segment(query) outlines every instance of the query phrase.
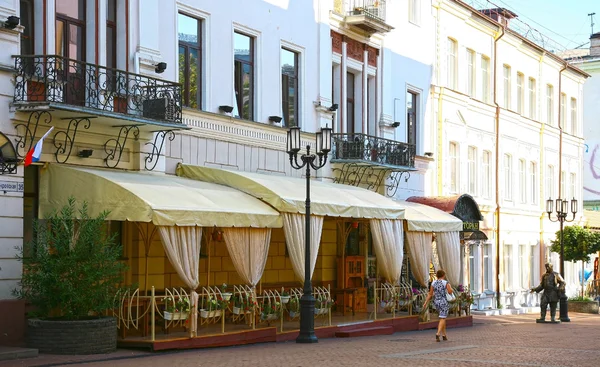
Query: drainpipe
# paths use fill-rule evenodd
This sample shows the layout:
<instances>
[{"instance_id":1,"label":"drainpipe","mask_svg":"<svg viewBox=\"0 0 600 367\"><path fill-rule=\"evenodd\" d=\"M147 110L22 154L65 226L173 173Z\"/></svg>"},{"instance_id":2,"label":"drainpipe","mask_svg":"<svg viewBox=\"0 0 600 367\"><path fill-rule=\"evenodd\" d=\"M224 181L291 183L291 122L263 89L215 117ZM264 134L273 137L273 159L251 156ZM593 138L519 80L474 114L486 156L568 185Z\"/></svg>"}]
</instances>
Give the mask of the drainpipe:
<instances>
[{"instance_id":1,"label":"drainpipe","mask_svg":"<svg viewBox=\"0 0 600 367\"><path fill-rule=\"evenodd\" d=\"M496 207L495 211L496 227L496 294L497 306L499 309L500 303L500 205L499 182L499 174L500 170L499 165L500 119L500 107L497 100L497 66L498 62L497 49L497 43L505 35L505 28L501 25L501 34L494 38L494 69L493 80L494 84L493 91L493 100L496 107L495 110L495 193Z\"/></svg>"},{"instance_id":2,"label":"drainpipe","mask_svg":"<svg viewBox=\"0 0 600 367\"><path fill-rule=\"evenodd\" d=\"M443 108L443 97L445 88L441 86L440 57L439 43L440 23L440 3L433 3L432 5L436 10L437 15L436 18L436 26L435 30L436 34L436 43L437 47L435 60L436 66L435 68L436 72L436 84L438 84L439 95L438 96L437 125L437 160L436 164L437 172L437 195L443 195L443 120L443 116L442 112ZM435 88L431 88L432 98L435 94Z\"/></svg>"},{"instance_id":3,"label":"drainpipe","mask_svg":"<svg viewBox=\"0 0 600 367\"><path fill-rule=\"evenodd\" d=\"M558 94L559 98L558 109L558 115L559 137L559 194L559 198L561 197L562 189L562 158L563 136L563 127L564 121L562 121L562 107L561 103L562 93L562 73L567 69L567 65L566 61L563 67L559 73L559 81ZM561 199L567 199L566 197Z\"/></svg>"},{"instance_id":4,"label":"drainpipe","mask_svg":"<svg viewBox=\"0 0 600 367\"><path fill-rule=\"evenodd\" d=\"M546 168L545 160L545 156L544 152L545 148L544 143L545 127L545 123L540 123L540 155L538 172L540 191L540 204L542 207L542 211L540 215L540 228L539 241L540 245L539 252L540 257L538 263L539 269L543 269L546 255L544 245L543 247L544 239L544 228L545 214L544 210L545 206L545 180L543 174L545 166ZM538 79L541 84L542 69L543 61L546 53L543 52L539 59L539 68Z\"/></svg>"}]
</instances>

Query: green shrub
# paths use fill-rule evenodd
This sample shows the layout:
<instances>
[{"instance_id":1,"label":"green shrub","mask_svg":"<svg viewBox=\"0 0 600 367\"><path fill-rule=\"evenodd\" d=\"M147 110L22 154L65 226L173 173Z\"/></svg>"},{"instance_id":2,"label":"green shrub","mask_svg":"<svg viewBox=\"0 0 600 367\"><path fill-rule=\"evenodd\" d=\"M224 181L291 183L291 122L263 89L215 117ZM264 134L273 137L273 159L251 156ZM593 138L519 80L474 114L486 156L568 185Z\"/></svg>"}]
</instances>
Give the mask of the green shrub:
<instances>
[{"instance_id":1,"label":"green shrub","mask_svg":"<svg viewBox=\"0 0 600 367\"><path fill-rule=\"evenodd\" d=\"M588 297L576 296L575 297L571 297L567 300L572 301L587 302L592 301L592 299Z\"/></svg>"},{"instance_id":2,"label":"green shrub","mask_svg":"<svg viewBox=\"0 0 600 367\"><path fill-rule=\"evenodd\" d=\"M76 200L70 197L68 204L45 220L35 222L34 240L18 250L17 258L23 262L23 274L18 288L13 290L14 295L31 303L35 310L31 316L46 318L53 317L65 319L78 319L101 315L105 311L111 307L126 265L119 261L122 251L121 246L115 243L114 238L104 238L102 229L108 212L104 212L94 219L88 215L88 205L84 202L80 210L76 210Z\"/></svg>"}]
</instances>

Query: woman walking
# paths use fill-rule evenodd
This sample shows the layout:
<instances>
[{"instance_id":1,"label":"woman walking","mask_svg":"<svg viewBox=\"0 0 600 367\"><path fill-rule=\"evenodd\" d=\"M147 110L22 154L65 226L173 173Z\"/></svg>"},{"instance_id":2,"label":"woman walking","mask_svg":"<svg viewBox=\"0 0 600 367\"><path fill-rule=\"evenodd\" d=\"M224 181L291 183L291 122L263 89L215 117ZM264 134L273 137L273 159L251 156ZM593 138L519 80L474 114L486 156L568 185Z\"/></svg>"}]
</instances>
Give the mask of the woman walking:
<instances>
[{"instance_id":1,"label":"woman walking","mask_svg":"<svg viewBox=\"0 0 600 367\"><path fill-rule=\"evenodd\" d=\"M449 304L446 295L448 293L452 295L453 291L449 283L446 279L445 271L439 269L436 274L437 280L432 281L430 288L424 307L428 306L430 300L433 298L433 304L439 314L439 321L436 336L436 341L440 342L440 336L442 336L443 340L447 340L446 331L446 320L449 310Z\"/></svg>"}]
</instances>

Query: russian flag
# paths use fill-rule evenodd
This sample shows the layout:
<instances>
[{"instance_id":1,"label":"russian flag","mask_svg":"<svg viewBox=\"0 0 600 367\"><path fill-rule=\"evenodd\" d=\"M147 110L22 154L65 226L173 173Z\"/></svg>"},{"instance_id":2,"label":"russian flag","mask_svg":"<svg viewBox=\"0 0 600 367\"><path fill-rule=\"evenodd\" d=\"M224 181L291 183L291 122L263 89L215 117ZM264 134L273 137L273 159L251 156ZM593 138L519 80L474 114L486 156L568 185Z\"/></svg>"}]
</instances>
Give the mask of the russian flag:
<instances>
[{"instance_id":1,"label":"russian flag","mask_svg":"<svg viewBox=\"0 0 600 367\"><path fill-rule=\"evenodd\" d=\"M32 149L30 149L28 153L26 155L24 162L24 166L26 167L33 163L34 162L38 162L40 158L42 151L43 141L46 137L52 131L54 127L52 126L41 138Z\"/></svg>"}]
</instances>

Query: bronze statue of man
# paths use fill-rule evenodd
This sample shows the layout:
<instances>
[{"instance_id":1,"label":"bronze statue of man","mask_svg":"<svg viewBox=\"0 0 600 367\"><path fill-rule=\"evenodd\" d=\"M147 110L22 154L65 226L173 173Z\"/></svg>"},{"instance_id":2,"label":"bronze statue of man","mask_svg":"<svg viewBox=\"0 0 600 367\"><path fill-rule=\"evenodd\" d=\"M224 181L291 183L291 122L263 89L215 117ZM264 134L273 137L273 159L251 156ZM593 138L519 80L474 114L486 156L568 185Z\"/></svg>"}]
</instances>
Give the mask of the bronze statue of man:
<instances>
[{"instance_id":1,"label":"bronze statue of man","mask_svg":"<svg viewBox=\"0 0 600 367\"><path fill-rule=\"evenodd\" d=\"M549 263L545 264L546 271L542 276L540 284L536 287L531 289L531 293L536 292L544 291L541 300L541 317L537 320L540 322L545 322L545 319L548 305L550 305L551 317L551 322L556 322L555 318L557 303L559 300L560 292L564 292L565 283L560 274L553 271L553 266Z\"/></svg>"}]
</instances>

